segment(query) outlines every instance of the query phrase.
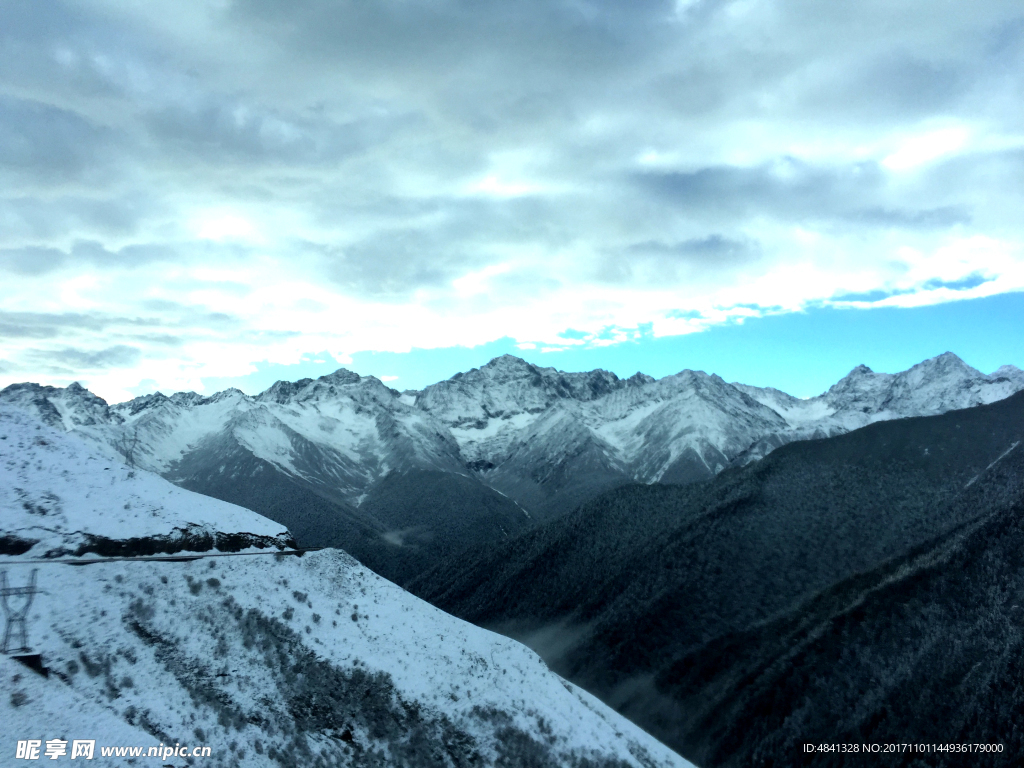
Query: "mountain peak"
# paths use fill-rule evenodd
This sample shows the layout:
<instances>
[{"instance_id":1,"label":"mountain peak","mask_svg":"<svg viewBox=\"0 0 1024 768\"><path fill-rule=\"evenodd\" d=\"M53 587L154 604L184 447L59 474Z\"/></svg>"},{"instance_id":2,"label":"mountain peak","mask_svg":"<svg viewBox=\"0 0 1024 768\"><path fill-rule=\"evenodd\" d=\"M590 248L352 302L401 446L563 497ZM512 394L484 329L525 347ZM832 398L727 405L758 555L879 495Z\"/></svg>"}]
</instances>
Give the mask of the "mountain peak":
<instances>
[{"instance_id":1,"label":"mountain peak","mask_svg":"<svg viewBox=\"0 0 1024 768\"><path fill-rule=\"evenodd\" d=\"M137 397L116 407L121 408L126 407L129 413L133 415L147 409L161 404L169 399L158 391L150 394Z\"/></svg>"},{"instance_id":2,"label":"mountain peak","mask_svg":"<svg viewBox=\"0 0 1024 768\"><path fill-rule=\"evenodd\" d=\"M171 395L168 400L176 405L187 407L194 405L203 401L205 398L201 395L193 391L187 392L178 392Z\"/></svg>"},{"instance_id":3,"label":"mountain peak","mask_svg":"<svg viewBox=\"0 0 1024 768\"><path fill-rule=\"evenodd\" d=\"M855 410L863 413L876 412L894 378L893 374L877 373L867 366L862 364L857 366L830 388L824 395L831 403L833 407L843 410Z\"/></svg>"},{"instance_id":4,"label":"mountain peak","mask_svg":"<svg viewBox=\"0 0 1024 768\"><path fill-rule=\"evenodd\" d=\"M916 367L931 367L945 369L960 368L971 369L966 363L954 353L948 351L939 355L921 362Z\"/></svg>"},{"instance_id":5,"label":"mountain peak","mask_svg":"<svg viewBox=\"0 0 1024 768\"><path fill-rule=\"evenodd\" d=\"M363 379L360 375L345 368L339 368L332 373L319 377L318 380L329 384L353 384L358 383Z\"/></svg>"},{"instance_id":6,"label":"mountain peak","mask_svg":"<svg viewBox=\"0 0 1024 768\"><path fill-rule=\"evenodd\" d=\"M1008 364L1000 367L989 376L990 379L1008 379L1012 381L1019 380L1024 381L1024 371L1013 365Z\"/></svg>"},{"instance_id":7,"label":"mountain peak","mask_svg":"<svg viewBox=\"0 0 1024 768\"><path fill-rule=\"evenodd\" d=\"M851 388L864 386L872 380L878 377L883 377L892 376L889 374L878 374L866 365L860 364L855 367L828 390L831 391L843 391Z\"/></svg>"},{"instance_id":8,"label":"mountain peak","mask_svg":"<svg viewBox=\"0 0 1024 768\"><path fill-rule=\"evenodd\" d=\"M649 384L655 382L655 378L639 371L624 381L630 385L636 386Z\"/></svg>"},{"instance_id":9,"label":"mountain peak","mask_svg":"<svg viewBox=\"0 0 1024 768\"><path fill-rule=\"evenodd\" d=\"M233 397L238 397L242 399L248 399L248 396L243 392L237 388L232 387L216 393L207 400L210 402L218 402Z\"/></svg>"},{"instance_id":10,"label":"mountain peak","mask_svg":"<svg viewBox=\"0 0 1024 768\"><path fill-rule=\"evenodd\" d=\"M909 369L901 375L920 382L937 379L951 377L963 379L972 379L985 378L983 374L966 363L956 355L949 351L935 357L925 360Z\"/></svg>"},{"instance_id":11,"label":"mountain peak","mask_svg":"<svg viewBox=\"0 0 1024 768\"><path fill-rule=\"evenodd\" d=\"M307 377L293 382L280 379L256 397L261 402L276 402L282 404L293 400L301 395L303 399L323 394L323 387L314 386L314 380ZM344 368L339 368L333 372L319 377L315 380L315 384L321 384L328 387L355 384L363 380L359 375Z\"/></svg>"},{"instance_id":12,"label":"mountain peak","mask_svg":"<svg viewBox=\"0 0 1024 768\"><path fill-rule=\"evenodd\" d=\"M536 367L523 359L510 354L504 354L494 358L482 367L482 369L493 370L491 369L506 370L532 370Z\"/></svg>"}]
</instances>

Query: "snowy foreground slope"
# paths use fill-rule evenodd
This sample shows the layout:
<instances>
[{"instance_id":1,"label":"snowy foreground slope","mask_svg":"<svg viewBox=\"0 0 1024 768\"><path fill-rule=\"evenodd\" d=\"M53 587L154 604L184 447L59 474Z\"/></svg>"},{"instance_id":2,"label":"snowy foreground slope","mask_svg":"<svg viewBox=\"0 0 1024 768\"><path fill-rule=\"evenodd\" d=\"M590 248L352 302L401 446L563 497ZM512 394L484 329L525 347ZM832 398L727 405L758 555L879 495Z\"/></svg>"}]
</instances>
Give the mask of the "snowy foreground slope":
<instances>
[{"instance_id":1,"label":"snowy foreground slope","mask_svg":"<svg viewBox=\"0 0 1024 768\"><path fill-rule=\"evenodd\" d=\"M5 544L0 567L14 586L27 583L32 568L38 568L38 593L29 614L29 642L52 673L47 680L8 659L0 659L5 694L0 699L0 763L13 760L18 739L95 739L99 746L156 746L162 743L211 747L212 757L195 760L196 765L295 766L686 766L690 764L589 695L550 672L536 655L520 644L452 618L368 571L340 550L293 555L248 555L286 542L283 528L240 508L183 491L144 470L131 474L94 446L10 408L0 407L0 536ZM109 548L124 539L161 541L159 552L199 540L201 550L225 541L237 555L180 562L109 561L81 566L24 562L47 555L96 557L96 540ZM133 764L129 758L99 759L96 764ZM163 765L187 764L173 757Z\"/></svg>"}]
</instances>

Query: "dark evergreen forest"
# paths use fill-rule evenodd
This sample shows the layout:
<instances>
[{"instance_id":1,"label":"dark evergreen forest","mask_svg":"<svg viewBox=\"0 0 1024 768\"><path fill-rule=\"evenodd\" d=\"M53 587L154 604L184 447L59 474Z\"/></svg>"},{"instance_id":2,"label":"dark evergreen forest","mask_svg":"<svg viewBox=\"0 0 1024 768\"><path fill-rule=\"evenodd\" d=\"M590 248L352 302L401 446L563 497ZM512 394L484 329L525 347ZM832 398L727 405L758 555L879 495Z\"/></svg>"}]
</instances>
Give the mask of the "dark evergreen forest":
<instances>
[{"instance_id":1,"label":"dark evergreen forest","mask_svg":"<svg viewBox=\"0 0 1024 768\"><path fill-rule=\"evenodd\" d=\"M903 754L885 758L886 765L1007 765L1024 753L1024 671L1021 667L1024 609L1024 393L998 403L932 417L883 422L839 437L788 444L751 466L728 470L709 482L680 486L627 486L608 492L563 518L498 545L485 545L444 562L409 582L407 588L457 616L520 638L540 652L556 670L595 693L701 766L868 765L880 760L860 754L804 754L801 745L810 742L1001 743L1000 755Z\"/></svg>"}]
</instances>

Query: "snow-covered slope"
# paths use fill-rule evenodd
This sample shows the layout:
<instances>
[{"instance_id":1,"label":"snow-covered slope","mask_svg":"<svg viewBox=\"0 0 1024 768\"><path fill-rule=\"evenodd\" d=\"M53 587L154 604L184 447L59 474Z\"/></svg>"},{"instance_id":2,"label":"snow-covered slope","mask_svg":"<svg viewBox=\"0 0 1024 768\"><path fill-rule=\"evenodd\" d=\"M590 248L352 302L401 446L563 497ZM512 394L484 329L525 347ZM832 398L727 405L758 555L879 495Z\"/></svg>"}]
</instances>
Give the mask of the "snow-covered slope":
<instances>
[{"instance_id":1,"label":"snow-covered slope","mask_svg":"<svg viewBox=\"0 0 1024 768\"><path fill-rule=\"evenodd\" d=\"M864 365L858 366L825 393L813 398L800 400L773 389L752 387L736 383L732 385L780 413L793 428L812 426L839 427L848 430L881 420L914 416L933 415L1001 400L1024 388L1024 372L1012 366L1004 366L988 376L970 367L954 354L948 352L918 364L899 374L876 373Z\"/></svg>"},{"instance_id":2,"label":"snow-covered slope","mask_svg":"<svg viewBox=\"0 0 1024 768\"><path fill-rule=\"evenodd\" d=\"M411 468L450 471L463 470L456 443L428 415L401 402L396 392L385 387L379 380L340 370L328 376L294 383L280 382L253 399L234 389L207 398L191 397L178 399L152 396L143 403L138 399L112 407L112 418L120 417L130 433L139 432L141 449L136 459L158 472L168 472L181 457L198 448L209 437L228 432L241 447L289 475L313 484L326 486L346 500L356 502L369 486L389 471Z\"/></svg>"},{"instance_id":3,"label":"snow-covered slope","mask_svg":"<svg viewBox=\"0 0 1024 768\"><path fill-rule=\"evenodd\" d=\"M25 553L32 557L54 557L67 554L80 555L90 552L133 554L129 541L149 553L218 548L222 550L295 546L286 528L240 507L183 490L151 472L129 470L121 461L75 435L45 424L19 409L0 407L0 553Z\"/></svg>"},{"instance_id":4,"label":"snow-covered slope","mask_svg":"<svg viewBox=\"0 0 1024 768\"><path fill-rule=\"evenodd\" d=\"M860 365L822 396L802 400L775 389L728 383L716 376L688 370L659 380L639 374L624 381L605 371L572 374L535 366L507 355L415 394L415 404L448 427L467 461L487 483L516 499L539 516L564 511L601 489L624 482L684 482L710 477L728 465L757 459L788 441L831 436L883 419L935 414L998 400L1024 388L1024 373L1009 365L986 377L949 352L898 374L877 374Z\"/></svg>"},{"instance_id":5,"label":"snow-covered slope","mask_svg":"<svg viewBox=\"0 0 1024 768\"><path fill-rule=\"evenodd\" d=\"M44 742L39 754L44 759L45 739L58 739L68 740L66 759L70 759L73 739L94 740L99 745L156 745L151 734L128 722L88 693L81 692L66 684L58 676L44 677L30 670L10 657L0 654L0 678L4 694L0 700L0 752L8 765L16 765L17 742L32 739ZM99 749L94 749L94 760L100 760ZM16 573L26 569L11 569Z\"/></svg>"},{"instance_id":6,"label":"snow-covered slope","mask_svg":"<svg viewBox=\"0 0 1024 768\"><path fill-rule=\"evenodd\" d=\"M460 621L420 601L335 550L296 556L235 556L179 562L110 561L78 567L22 562L55 551L42 540L20 556L7 551L0 563L14 586L25 583L32 568L38 568L39 589L29 615L29 641L52 673L47 681L6 659L0 662L6 692L0 703L0 753L13 757L17 739L94 739L101 746L209 745L212 765L281 766L429 766L512 765L637 767L684 766L688 763L592 697L550 672L537 656L520 644ZM0 531L5 540L30 540L53 526L56 538L122 535L139 540L175 536L175 532L197 526L230 535L280 536L280 527L248 511L183 491L144 471L131 472L91 445L8 407L0 407L0 493L5 502Z\"/></svg>"}]
</instances>

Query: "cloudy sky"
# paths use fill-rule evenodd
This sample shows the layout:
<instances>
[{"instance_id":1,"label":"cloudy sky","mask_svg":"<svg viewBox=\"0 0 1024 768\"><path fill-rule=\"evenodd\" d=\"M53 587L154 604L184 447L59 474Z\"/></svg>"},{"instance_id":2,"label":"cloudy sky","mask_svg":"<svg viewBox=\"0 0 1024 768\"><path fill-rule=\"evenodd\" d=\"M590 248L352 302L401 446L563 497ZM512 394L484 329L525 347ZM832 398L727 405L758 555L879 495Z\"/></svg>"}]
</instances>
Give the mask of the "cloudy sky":
<instances>
[{"instance_id":1,"label":"cloudy sky","mask_svg":"<svg viewBox=\"0 0 1024 768\"><path fill-rule=\"evenodd\" d=\"M517 0L74 0L3 0L0 14L0 385L27 380L63 385L77 379L112 401L159 389L208 391L233 382L253 388L342 364L414 388L507 350L564 367L640 368L655 375L702 365L757 384L794 385L843 371L871 356L898 366L950 348L980 368L1024 362L1021 334L1012 332L1024 309L1024 19L1020 0ZM781 367L790 378L766 382Z\"/></svg>"}]
</instances>

